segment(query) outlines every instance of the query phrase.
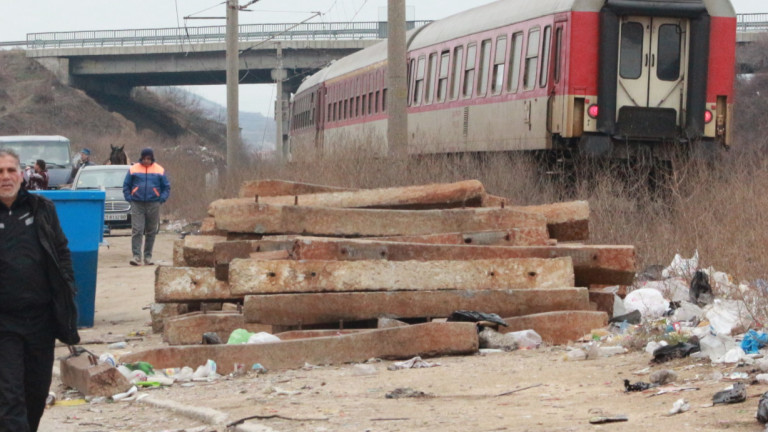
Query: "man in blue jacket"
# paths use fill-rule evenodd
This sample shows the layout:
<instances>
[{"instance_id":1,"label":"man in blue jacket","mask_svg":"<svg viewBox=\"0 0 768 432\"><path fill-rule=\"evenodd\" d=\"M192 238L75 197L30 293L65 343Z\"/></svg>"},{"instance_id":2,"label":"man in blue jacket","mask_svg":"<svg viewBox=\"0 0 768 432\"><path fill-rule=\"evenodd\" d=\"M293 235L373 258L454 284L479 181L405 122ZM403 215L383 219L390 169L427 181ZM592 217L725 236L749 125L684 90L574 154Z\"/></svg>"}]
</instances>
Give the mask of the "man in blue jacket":
<instances>
[{"instance_id":1,"label":"man in blue jacket","mask_svg":"<svg viewBox=\"0 0 768 432\"><path fill-rule=\"evenodd\" d=\"M160 205L168 199L170 192L170 183L164 168L155 162L154 154L152 148L146 148L141 151L139 162L132 165L124 180L123 189L124 198L131 203L132 233L132 257L130 264L136 266L142 265L142 240L144 244L143 261L144 265L153 265L152 252L156 235L159 229L159 215Z\"/></svg>"}]
</instances>

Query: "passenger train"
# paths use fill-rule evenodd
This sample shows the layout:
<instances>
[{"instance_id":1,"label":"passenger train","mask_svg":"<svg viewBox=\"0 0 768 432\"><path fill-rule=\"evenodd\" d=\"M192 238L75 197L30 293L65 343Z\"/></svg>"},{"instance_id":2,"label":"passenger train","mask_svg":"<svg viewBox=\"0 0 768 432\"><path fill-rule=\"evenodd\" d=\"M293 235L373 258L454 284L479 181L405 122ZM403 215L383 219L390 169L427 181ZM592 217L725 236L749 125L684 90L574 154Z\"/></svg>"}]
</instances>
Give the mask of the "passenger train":
<instances>
[{"instance_id":1,"label":"passenger train","mask_svg":"<svg viewBox=\"0 0 768 432\"><path fill-rule=\"evenodd\" d=\"M498 0L409 31L406 38L408 73L408 150L410 154L438 154L510 151L576 151L622 158L642 154L664 159L678 146L715 148L730 145L736 44L736 14L729 0ZM292 159L357 150L383 155L387 153L387 41L344 57L304 80L291 101L289 147Z\"/></svg>"}]
</instances>

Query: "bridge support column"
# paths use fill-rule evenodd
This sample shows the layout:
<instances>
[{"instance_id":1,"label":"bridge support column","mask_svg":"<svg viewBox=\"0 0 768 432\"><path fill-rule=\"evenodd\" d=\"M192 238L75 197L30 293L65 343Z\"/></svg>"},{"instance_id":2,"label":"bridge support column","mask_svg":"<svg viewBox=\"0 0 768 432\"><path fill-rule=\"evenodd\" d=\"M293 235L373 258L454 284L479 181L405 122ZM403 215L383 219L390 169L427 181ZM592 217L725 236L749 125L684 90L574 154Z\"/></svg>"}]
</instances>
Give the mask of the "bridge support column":
<instances>
[{"instance_id":1,"label":"bridge support column","mask_svg":"<svg viewBox=\"0 0 768 432\"><path fill-rule=\"evenodd\" d=\"M69 59L64 57L40 57L35 60L48 70L51 71L62 84L69 86L73 84L69 69Z\"/></svg>"},{"instance_id":2,"label":"bridge support column","mask_svg":"<svg viewBox=\"0 0 768 432\"><path fill-rule=\"evenodd\" d=\"M288 102L290 94L286 94L283 83L287 76L287 70L280 68L271 70L271 77L275 82L277 87L276 92L275 115L276 123L276 154L281 161L287 160L289 155L289 150L286 144L286 134L284 130L288 124ZM282 62L282 49L278 47L278 60Z\"/></svg>"}]
</instances>

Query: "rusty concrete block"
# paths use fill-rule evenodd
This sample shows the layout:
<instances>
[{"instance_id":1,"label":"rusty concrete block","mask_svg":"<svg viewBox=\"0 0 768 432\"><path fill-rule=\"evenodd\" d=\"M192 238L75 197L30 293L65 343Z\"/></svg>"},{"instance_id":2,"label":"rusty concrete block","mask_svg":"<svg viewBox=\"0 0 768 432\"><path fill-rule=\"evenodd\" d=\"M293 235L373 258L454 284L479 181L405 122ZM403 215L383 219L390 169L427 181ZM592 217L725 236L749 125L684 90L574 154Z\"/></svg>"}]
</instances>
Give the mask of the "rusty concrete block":
<instances>
[{"instance_id":1,"label":"rusty concrete block","mask_svg":"<svg viewBox=\"0 0 768 432\"><path fill-rule=\"evenodd\" d=\"M589 295L590 303L595 306L595 310L607 313L609 318L613 316L614 302L614 294L611 292L603 292L589 289Z\"/></svg>"},{"instance_id":2,"label":"rusty concrete block","mask_svg":"<svg viewBox=\"0 0 768 432\"><path fill-rule=\"evenodd\" d=\"M92 365L88 358L88 354L85 353L78 356L65 358L60 360L60 365L61 381L65 386L73 388L87 396L102 396L107 397L130 390L132 384L114 367L105 363Z\"/></svg>"},{"instance_id":3,"label":"rusty concrete block","mask_svg":"<svg viewBox=\"0 0 768 432\"><path fill-rule=\"evenodd\" d=\"M323 337L336 336L359 333L365 331L369 331L369 329L335 329L337 330L329 329L317 329L313 330L293 330L273 334L283 340L288 340L303 339L319 337Z\"/></svg>"},{"instance_id":4,"label":"rusty concrete block","mask_svg":"<svg viewBox=\"0 0 768 432\"><path fill-rule=\"evenodd\" d=\"M358 209L294 206L278 206L250 202L217 206L215 219L217 228L231 232L238 232L262 234L294 234L328 236L393 236L497 230L507 230L515 228L546 228L546 219L542 215L513 210L484 208L441 210L398 210Z\"/></svg>"},{"instance_id":5,"label":"rusty concrete block","mask_svg":"<svg viewBox=\"0 0 768 432\"><path fill-rule=\"evenodd\" d=\"M511 258L551 258L569 256L573 259L576 286L587 286L593 284L631 284L636 273L635 250L633 246L618 246L596 245L564 244L553 246L521 246L517 247L499 246L448 245L378 241L378 239L347 239L299 237L296 241L293 251L293 258L300 260L364 260L383 259L394 261L419 260L419 261L448 260L502 259Z\"/></svg>"},{"instance_id":6,"label":"rusty concrete block","mask_svg":"<svg viewBox=\"0 0 768 432\"><path fill-rule=\"evenodd\" d=\"M482 183L476 180L468 180L452 183L436 184L336 192L325 192L302 195L276 196L265 196L259 195L258 202L263 204L280 205L295 205L317 207L412 209L447 208L458 208L470 206L479 206L482 202L485 191ZM239 204L248 204L256 201L251 194L248 198L224 199L217 200L210 204L208 213L214 216L218 215L218 208L222 206L235 206Z\"/></svg>"},{"instance_id":7,"label":"rusty concrete block","mask_svg":"<svg viewBox=\"0 0 768 432\"><path fill-rule=\"evenodd\" d=\"M590 213L588 201L573 201L531 206L512 207L518 210L540 214L546 217L550 237L562 242L569 241L583 241L589 239L589 219Z\"/></svg>"},{"instance_id":8,"label":"rusty concrete block","mask_svg":"<svg viewBox=\"0 0 768 432\"><path fill-rule=\"evenodd\" d=\"M184 261L184 253L183 249L184 245L184 239L176 239L173 243L172 258L173 266L178 267L185 267L186 263Z\"/></svg>"},{"instance_id":9,"label":"rusty concrete block","mask_svg":"<svg viewBox=\"0 0 768 432\"><path fill-rule=\"evenodd\" d=\"M229 288L233 296L274 293L421 290L441 290L452 289L475 290L554 288L573 286L574 281L572 261L570 257L547 259L525 258L460 261L396 261L374 260L352 261L294 261L290 260L260 261L245 259L235 259L230 263Z\"/></svg>"},{"instance_id":10,"label":"rusty concrete block","mask_svg":"<svg viewBox=\"0 0 768 432\"><path fill-rule=\"evenodd\" d=\"M477 245L518 246L523 246L546 245L550 243L549 232L545 225L536 227L522 228L516 228L500 231L484 231L476 232L432 234L412 236L399 236L377 237L376 240L399 242L456 245Z\"/></svg>"},{"instance_id":11,"label":"rusty concrete block","mask_svg":"<svg viewBox=\"0 0 768 432\"><path fill-rule=\"evenodd\" d=\"M252 253L261 252L284 251L291 251L294 246L295 240L291 239L281 240L268 240L233 240L225 242L220 242L215 244L213 250L215 275L218 280L228 281L229 264L232 259L239 258L249 258Z\"/></svg>"},{"instance_id":12,"label":"rusty concrete block","mask_svg":"<svg viewBox=\"0 0 768 432\"><path fill-rule=\"evenodd\" d=\"M153 333L163 333L165 322L166 319L187 313L188 311L188 305L185 303L152 303L150 306L150 313L152 329Z\"/></svg>"},{"instance_id":13,"label":"rusty concrete block","mask_svg":"<svg viewBox=\"0 0 768 432\"><path fill-rule=\"evenodd\" d=\"M185 267L214 267L214 244L226 241L226 236L206 235L189 235L184 238L183 252Z\"/></svg>"},{"instance_id":14,"label":"rusty concrete block","mask_svg":"<svg viewBox=\"0 0 768 432\"><path fill-rule=\"evenodd\" d=\"M159 303L165 303L203 301L229 301L243 298L232 294L226 282L216 280L213 268L174 267L160 266L156 268L155 279L155 301Z\"/></svg>"},{"instance_id":15,"label":"rusty concrete block","mask_svg":"<svg viewBox=\"0 0 768 432\"><path fill-rule=\"evenodd\" d=\"M194 312L167 319L165 323L165 330L162 337L169 345L193 345L202 343L202 334L214 331L225 344L233 330L240 328L253 332L272 332L272 325L245 323L243 314L235 312Z\"/></svg>"},{"instance_id":16,"label":"rusty concrete block","mask_svg":"<svg viewBox=\"0 0 768 432\"><path fill-rule=\"evenodd\" d=\"M357 189L314 184L280 180L266 179L268 180L262 180L246 181L242 183L239 192L239 197L252 199L256 196L262 197L290 195L290 196L330 192L340 192L353 191Z\"/></svg>"},{"instance_id":17,"label":"rusty concrete block","mask_svg":"<svg viewBox=\"0 0 768 432\"><path fill-rule=\"evenodd\" d=\"M250 295L245 297L243 313L246 321L281 326L307 325L345 321L359 321L384 317L398 319L448 317L454 310L475 310L507 316L529 315L536 313L561 310L586 310L590 308L588 291L584 288L563 288L562 289L502 290L471 291L467 290L374 292L298 294Z\"/></svg>"},{"instance_id":18,"label":"rusty concrete block","mask_svg":"<svg viewBox=\"0 0 768 432\"><path fill-rule=\"evenodd\" d=\"M204 217L201 223L200 233L203 235L209 235L226 236L228 232L221 230L217 229L215 225L215 219L212 217Z\"/></svg>"},{"instance_id":19,"label":"rusty concrete block","mask_svg":"<svg viewBox=\"0 0 768 432\"><path fill-rule=\"evenodd\" d=\"M373 357L387 359L406 359L419 355L423 357L446 355L461 355L476 353L479 345L475 323L427 323L405 327L367 331L338 336L283 341L263 344L225 345L200 345L157 348L123 355L118 359L122 362L147 361L157 368L179 367L186 365L193 367L204 364L209 358L217 362L217 373L227 374L233 371L234 364L241 363L248 365L259 363L268 369L288 369L301 367L306 363L321 365L341 364L351 362L361 362Z\"/></svg>"},{"instance_id":20,"label":"rusty concrete block","mask_svg":"<svg viewBox=\"0 0 768 432\"><path fill-rule=\"evenodd\" d=\"M532 329L541 336L543 341L555 345L565 344L571 341L577 340L594 329L605 327L608 322L608 316L605 312L595 311L555 311L516 317L503 318L508 323L509 327L501 327L497 330L502 333Z\"/></svg>"},{"instance_id":21,"label":"rusty concrete block","mask_svg":"<svg viewBox=\"0 0 768 432\"><path fill-rule=\"evenodd\" d=\"M511 201L508 198L487 194L483 198L482 203L482 207L506 207L511 205Z\"/></svg>"}]
</instances>

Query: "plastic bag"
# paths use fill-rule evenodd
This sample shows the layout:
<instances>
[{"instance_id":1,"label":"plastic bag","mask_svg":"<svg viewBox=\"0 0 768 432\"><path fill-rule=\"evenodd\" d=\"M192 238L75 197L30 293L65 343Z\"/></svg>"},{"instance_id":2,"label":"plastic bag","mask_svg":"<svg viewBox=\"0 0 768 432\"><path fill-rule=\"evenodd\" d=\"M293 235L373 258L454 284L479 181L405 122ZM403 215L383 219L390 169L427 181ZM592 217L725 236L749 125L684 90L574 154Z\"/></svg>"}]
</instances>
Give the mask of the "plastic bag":
<instances>
[{"instance_id":1,"label":"plastic bag","mask_svg":"<svg viewBox=\"0 0 768 432\"><path fill-rule=\"evenodd\" d=\"M624 298L624 306L628 312L639 310L644 319L653 319L661 317L668 310L669 303L658 290L650 288L641 288L631 292Z\"/></svg>"},{"instance_id":2,"label":"plastic bag","mask_svg":"<svg viewBox=\"0 0 768 432\"><path fill-rule=\"evenodd\" d=\"M230 335L229 340L228 338L227 344L235 344L235 345L248 343L249 339L254 333L248 331L244 329L235 329Z\"/></svg>"},{"instance_id":3,"label":"plastic bag","mask_svg":"<svg viewBox=\"0 0 768 432\"><path fill-rule=\"evenodd\" d=\"M278 337L266 332L260 332L251 335L246 342L249 344L261 344L265 343L278 342L282 340Z\"/></svg>"},{"instance_id":4,"label":"plastic bag","mask_svg":"<svg viewBox=\"0 0 768 432\"><path fill-rule=\"evenodd\" d=\"M757 332L754 330L749 330L745 335L741 343L741 349L743 349L745 353L750 354L757 354L762 347L768 345L768 334L761 332Z\"/></svg>"},{"instance_id":5,"label":"plastic bag","mask_svg":"<svg viewBox=\"0 0 768 432\"><path fill-rule=\"evenodd\" d=\"M667 278L677 276L690 279L699 267L699 259L698 250L696 250L692 258L688 259L682 258L681 254L676 254L670 265L662 271L662 277Z\"/></svg>"}]
</instances>

